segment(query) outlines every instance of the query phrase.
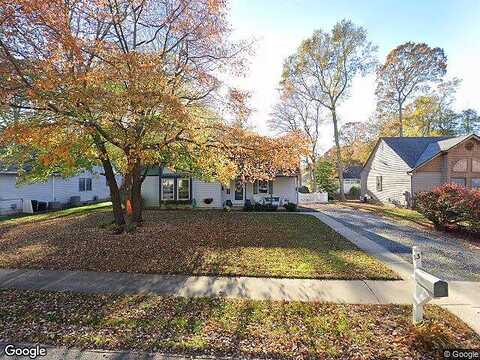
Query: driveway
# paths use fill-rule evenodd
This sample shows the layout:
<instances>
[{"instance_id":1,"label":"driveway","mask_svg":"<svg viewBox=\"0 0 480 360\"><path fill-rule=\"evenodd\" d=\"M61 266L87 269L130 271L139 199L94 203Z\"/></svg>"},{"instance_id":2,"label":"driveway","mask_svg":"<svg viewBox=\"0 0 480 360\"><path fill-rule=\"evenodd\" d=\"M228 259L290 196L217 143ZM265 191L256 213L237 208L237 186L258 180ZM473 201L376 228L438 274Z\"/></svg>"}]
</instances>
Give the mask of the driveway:
<instances>
[{"instance_id":1,"label":"driveway","mask_svg":"<svg viewBox=\"0 0 480 360\"><path fill-rule=\"evenodd\" d=\"M377 243L403 258L411 262L411 249L414 245L419 247L423 253L423 265L426 270L448 281L480 281L480 249L463 240L454 239L446 235L442 235L432 231L421 230L366 212L331 204L327 205L316 206L315 210L331 217L337 221Z\"/></svg>"}]
</instances>

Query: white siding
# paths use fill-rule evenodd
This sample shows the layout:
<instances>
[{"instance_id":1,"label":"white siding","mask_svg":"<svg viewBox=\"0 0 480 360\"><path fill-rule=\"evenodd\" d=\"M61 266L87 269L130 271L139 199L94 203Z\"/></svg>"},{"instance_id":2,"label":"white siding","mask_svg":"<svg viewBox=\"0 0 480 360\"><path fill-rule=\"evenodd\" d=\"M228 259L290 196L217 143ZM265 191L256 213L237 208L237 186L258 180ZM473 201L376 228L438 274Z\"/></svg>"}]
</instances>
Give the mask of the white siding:
<instances>
[{"instance_id":1,"label":"white siding","mask_svg":"<svg viewBox=\"0 0 480 360\"><path fill-rule=\"evenodd\" d=\"M48 202L57 201L55 202L65 203L69 202L72 196L80 196L81 202L93 200L95 196L98 199L106 199L110 197L110 192L104 176L100 174L101 168L96 168L94 172L85 172L73 177L67 178L63 178L59 176L49 177L47 181L17 186L17 176L13 174L0 174L0 199L14 199L35 200ZM92 178L92 190L79 192L79 178ZM117 180L120 186L120 177Z\"/></svg>"},{"instance_id":2,"label":"white siding","mask_svg":"<svg viewBox=\"0 0 480 360\"><path fill-rule=\"evenodd\" d=\"M148 207L152 207L159 206L159 176L146 176L144 181L142 184L142 197L144 206Z\"/></svg>"},{"instance_id":3,"label":"white siding","mask_svg":"<svg viewBox=\"0 0 480 360\"><path fill-rule=\"evenodd\" d=\"M377 201L384 203L389 203L407 205L407 199L411 194L411 176L407 173L411 168L382 140L381 140L371 157L363 169L361 182L362 190L362 196L367 195ZM378 192L376 186L376 176L382 176L382 190Z\"/></svg>"},{"instance_id":4,"label":"white siding","mask_svg":"<svg viewBox=\"0 0 480 360\"><path fill-rule=\"evenodd\" d=\"M414 194L418 192L426 191L430 191L434 188L442 184L443 183L442 176L442 172L418 172L412 175L412 190Z\"/></svg>"},{"instance_id":5,"label":"white siding","mask_svg":"<svg viewBox=\"0 0 480 360\"><path fill-rule=\"evenodd\" d=\"M193 191L193 197L198 207L207 208L222 208L223 205L221 184L218 182L207 182L195 179L193 179L192 187ZM212 198L213 200L211 204L206 204L203 200L208 198Z\"/></svg>"}]
</instances>

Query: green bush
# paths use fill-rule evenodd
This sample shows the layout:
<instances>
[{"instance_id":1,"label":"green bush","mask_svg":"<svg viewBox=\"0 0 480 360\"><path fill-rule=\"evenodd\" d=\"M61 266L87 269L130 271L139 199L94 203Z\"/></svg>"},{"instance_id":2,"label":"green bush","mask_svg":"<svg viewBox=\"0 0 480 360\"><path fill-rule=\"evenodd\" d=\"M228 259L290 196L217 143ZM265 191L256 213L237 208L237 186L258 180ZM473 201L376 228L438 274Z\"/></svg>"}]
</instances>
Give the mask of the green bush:
<instances>
[{"instance_id":1,"label":"green bush","mask_svg":"<svg viewBox=\"0 0 480 360\"><path fill-rule=\"evenodd\" d=\"M252 211L254 210L254 206L251 201L247 199L245 202L243 209L245 211L250 212L248 211Z\"/></svg>"},{"instance_id":2,"label":"green bush","mask_svg":"<svg viewBox=\"0 0 480 360\"><path fill-rule=\"evenodd\" d=\"M254 207L254 211L265 212L270 212L275 211L277 210L277 206L270 204L266 203L268 204L255 203Z\"/></svg>"},{"instance_id":3,"label":"green bush","mask_svg":"<svg viewBox=\"0 0 480 360\"><path fill-rule=\"evenodd\" d=\"M287 210L285 211L291 212L295 212L297 208L297 204L289 202L288 203L284 205L284 208Z\"/></svg>"},{"instance_id":4,"label":"green bush","mask_svg":"<svg viewBox=\"0 0 480 360\"><path fill-rule=\"evenodd\" d=\"M330 199L335 198L337 194L339 187L338 181L335 174L335 165L331 162L326 160L322 160L317 163L315 172L317 181L317 186L320 191L327 192Z\"/></svg>"},{"instance_id":5,"label":"green bush","mask_svg":"<svg viewBox=\"0 0 480 360\"><path fill-rule=\"evenodd\" d=\"M358 186L354 186L350 188L349 192L349 196L352 198L358 199L360 196L360 192L361 192L359 187Z\"/></svg>"}]
</instances>

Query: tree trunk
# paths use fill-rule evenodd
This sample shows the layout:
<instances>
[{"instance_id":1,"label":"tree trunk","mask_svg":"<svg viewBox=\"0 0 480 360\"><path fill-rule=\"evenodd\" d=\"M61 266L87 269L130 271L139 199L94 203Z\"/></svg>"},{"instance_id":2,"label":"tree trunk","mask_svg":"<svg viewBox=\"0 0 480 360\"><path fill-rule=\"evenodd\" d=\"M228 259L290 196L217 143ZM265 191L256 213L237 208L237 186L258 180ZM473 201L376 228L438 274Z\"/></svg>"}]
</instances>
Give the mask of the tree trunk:
<instances>
[{"instance_id":1,"label":"tree trunk","mask_svg":"<svg viewBox=\"0 0 480 360\"><path fill-rule=\"evenodd\" d=\"M115 174L112 166L109 160L107 159L101 161L105 172L105 176L110 190L111 199L115 223L118 226L123 226L125 223L125 219L123 211L120 193L118 185L116 181Z\"/></svg>"},{"instance_id":2,"label":"tree trunk","mask_svg":"<svg viewBox=\"0 0 480 360\"><path fill-rule=\"evenodd\" d=\"M402 106L403 108L403 103L399 102L399 136L402 137L403 137L403 111Z\"/></svg>"},{"instance_id":3,"label":"tree trunk","mask_svg":"<svg viewBox=\"0 0 480 360\"><path fill-rule=\"evenodd\" d=\"M315 171L316 163L316 158L312 156L308 165L309 169L308 170L310 175L311 189L312 192L316 192L317 190L317 184Z\"/></svg>"},{"instance_id":4,"label":"tree trunk","mask_svg":"<svg viewBox=\"0 0 480 360\"><path fill-rule=\"evenodd\" d=\"M122 208L122 204L119 187L116 181L115 174L105 145L102 140L97 134L93 136L94 143L98 150L100 154L101 160L104 170L108 186L109 186L113 212L115 223L118 227L123 227L125 223L124 213Z\"/></svg>"},{"instance_id":5,"label":"tree trunk","mask_svg":"<svg viewBox=\"0 0 480 360\"><path fill-rule=\"evenodd\" d=\"M141 164L140 160L136 159L131 159L129 162L128 169L125 175L124 188L125 186L125 207L127 210L128 220L129 224L137 225L141 225L143 218L143 207L141 193L142 178L141 173Z\"/></svg>"},{"instance_id":6,"label":"tree trunk","mask_svg":"<svg viewBox=\"0 0 480 360\"><path fill-rule=\"evenodd\" d=\"M332 110L332 118L334 126L334 135L336 150L336 162L338 175L340 186L339 191L340 201L346 201L344 190L343 167L341 156L341 151L339 139L339 132L336 113L336 110L335 106Z\"/></svg>"}]
</instances>

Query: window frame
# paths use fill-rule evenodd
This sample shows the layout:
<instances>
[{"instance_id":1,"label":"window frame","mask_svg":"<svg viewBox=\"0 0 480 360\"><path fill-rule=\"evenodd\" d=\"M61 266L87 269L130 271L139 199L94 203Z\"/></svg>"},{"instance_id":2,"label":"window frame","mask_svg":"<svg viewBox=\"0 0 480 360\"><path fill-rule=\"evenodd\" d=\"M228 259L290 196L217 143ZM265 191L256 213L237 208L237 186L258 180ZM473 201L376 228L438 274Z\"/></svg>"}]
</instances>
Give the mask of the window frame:
<instances>
[{"instance_id":1,"label":"window frame","mask_svg":"<svg viewBox=\"0 0 480 360\"><path fill-rule=\"evenodd\" d=\"M258 194L267 194L271 193L268 191L270 190L269 181L267 180L259 180L257 181L258 187Z\"/></svg>"},{"instance_id":2,"label":"window frame","mask_svg":"<svg viewBox=\"0 0 480 360\"><path fill-rule=\"evenodd\" d=\"M462 186L467 187L467 181L466 177L453 177L450 179L450 183ZM463 180L463 184L454 181L455 179L459 180Z\"/></svg>"},{"instance_id":3,"label":"window frame","mask_svg":"<svg viewBox=\"0 0 480 360\"><path fill-rule=\"evenodd\" d=\"M471 181L471 188L473 189L480 190L480 177L476 178L472 178ZM476 181L478 182L478 186L474 186L473 182Z\"/></svg>"},{"instance_id":4,"label":"window frame","mask_svg":"<svg viewBox=\"0 0 480 360\"><path fill-rule=\"evenodd\" d=\"M91 191L93 191L93 183L92 178L85 178L85 190L86 192Z\"/></svg>"},{"instance_id":5,"label":"window frame","mask_svg":"<svg viewBox=\"0 0 480 360\"><path fill-rule=\"evenodd\" d=\"M175 199L175 179L173 178L161 178L161 200L164 201L174 201ZM164 191L164 182L171 182L171 183L173 187L171 194L172 197L167 199L164 196L165 192Z\"/></svg>"},{"instance_id":6,"label":"window frame","mask_svg":"<svg viewBox=\"0 0 480 360\"><path fill-rule=\"evenodd\" d=\"M187 201L190 200L190 195L191 197L190 190L190 178L177 178L176 180L177 184L176 188L177 188L176 194L177 196L177 200L183 201ZM188 193L187 198L180 198L180 182L186 180L187 182L187 191Z\"/></svg>"},{"instance_id":7,"label":"window frame","mask_svg":"<svg viewBox=\"0 0 480 360\"><path fill-rule=\"evenodd\" d=\"M79 190L77 191L81 192L85 192L86 190L86 179L84 178L78 178L79 182L78 188Z\"/></svg>"},{"instance_id":8,"label":"window frame","mask_svg":"<svg viewBox=\"0 0 480 360\"><path fill-rule=\"evenodd\" d=\"M376 176L376 191L383 191L383 176Z\"/></svg>"}]
</instances>

